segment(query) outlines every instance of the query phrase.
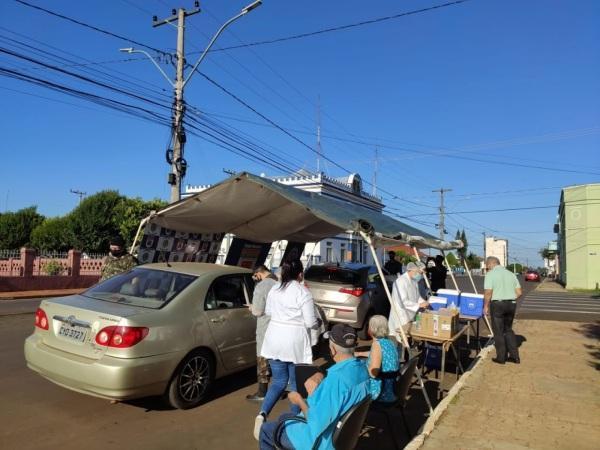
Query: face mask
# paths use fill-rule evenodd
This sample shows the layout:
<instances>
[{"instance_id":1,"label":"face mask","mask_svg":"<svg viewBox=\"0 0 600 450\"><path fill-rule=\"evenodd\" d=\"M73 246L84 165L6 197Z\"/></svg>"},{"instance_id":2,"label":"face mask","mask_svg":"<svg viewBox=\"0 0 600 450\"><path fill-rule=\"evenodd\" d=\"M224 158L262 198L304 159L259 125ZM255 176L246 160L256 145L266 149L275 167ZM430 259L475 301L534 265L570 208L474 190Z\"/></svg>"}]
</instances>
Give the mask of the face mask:
<instances>
[{"instance_id":1,"label":"face mask","mask_svg":"<svg viewBox=\"0 0 600 450\"><path fill-rule=\"evenodd\" d=\"M421 280L423 277L423 275L421 274L416 274L415 276L414 274L413 280L417 281L417 282Z\"/></svg>"}]
</instances>

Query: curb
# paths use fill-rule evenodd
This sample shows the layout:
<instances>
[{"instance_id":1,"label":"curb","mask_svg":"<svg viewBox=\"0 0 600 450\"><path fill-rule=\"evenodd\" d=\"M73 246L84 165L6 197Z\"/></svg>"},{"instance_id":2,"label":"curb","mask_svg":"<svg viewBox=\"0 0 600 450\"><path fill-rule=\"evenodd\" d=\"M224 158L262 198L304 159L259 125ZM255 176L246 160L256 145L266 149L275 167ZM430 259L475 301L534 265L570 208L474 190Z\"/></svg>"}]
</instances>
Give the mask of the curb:
<instances>
[{"instance_id":1,"label":"curb","mask_svg":"<svg viewBox=\"0 0 600 450\"><path fill-rule=\"evenodd\" d=\"M485 346L481 351L478 356L467 369L467 370L449 391L447 396L438 404L433 413L427 420L421 429L421 433L413 438L404 449L407 450L417 450L423 445L426 439L434 429L436 424L448 408L450 404L462 388L478 366L486 359L493 348L492 339L489 339Z\"/></svg>"},{"instance_id":2,"label":"curb","mask_svg":"<svg viewBox=\"0 0 600 450\"><path fill-rule=\"evenodd\" d=\"M4 300L18 300L27 299L48 298L59 297L77 294L82 292L88 288L83 288L81 289L77 288L77 289L62 291L50 291L42 293L35 293L35 291L29 291L32 293L24 294L22 291L11 293L6 292L0 293L0 303Z\"/></svg>"}]
</instances>

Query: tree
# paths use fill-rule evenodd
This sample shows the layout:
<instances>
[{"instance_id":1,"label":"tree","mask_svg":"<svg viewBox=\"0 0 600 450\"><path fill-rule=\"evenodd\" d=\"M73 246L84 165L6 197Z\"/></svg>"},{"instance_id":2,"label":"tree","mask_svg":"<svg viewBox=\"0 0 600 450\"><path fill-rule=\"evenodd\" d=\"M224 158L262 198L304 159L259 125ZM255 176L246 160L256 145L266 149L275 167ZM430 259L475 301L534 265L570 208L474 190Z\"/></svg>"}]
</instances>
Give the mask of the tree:
<instances>
[{"instance_id":1,"label":"tree","mask_svg":"<svg viewBox=\"0 0 600 450\"><path fill-rule=\"evenodd\" d=\"M145 201L138 197L136 198L123 198L115 208L113 218L115 227L118 229L121 235L125 240L128 246L132 243L140 223L142 219L148 216L151 211L158 211L169 204L161 199L154 199L149 201Z\"/></svg>"},{"instance_id":2,"label":"tree","mask_svg":"<svg viewBox=\"0 0 600 450\"><path fill-rule=\"evenodd\" d=\"M31 245L38 250L63 251L69 251L73 246L75 241L70 221L70 216L47 218L32 231L31 236Z\"/></svg>"},{"instance_id":3,"label":"tree","mask_svg":"<svg viewBox=\"0 0 600 450\"><path fill-rule=\"evenodd\" d=\"M119 226L116 224L115 215L115 211L124 198L116 191L107 190L95 194L86 198L71 212L69 221L70 227L74 237L74 245L77 249L88 252L102 253L107 251L110 238L120 232Z\"/></svg>"},{"instance_id":4,"label":"tree","mask_svg":"<svg viewBox=\"0 0 600 450\"><path fill-rule=\"evenodd\" d=\"M414 256L407 253L401 250L395 251L397 260L403 264L404 266L410 262L416 262L416 258Z\"/></svg>"},{"instance_id":5,"label":"tree","mask_svg":"<svg viewBox=\"0 0 600 450\"><path fill-rule=\"evenodd\" d=\"M523 271L523 267L522 264L518 263L514 263L512 264L508 264L506 268L510 271L516 273L520 273Z\"/></svg>"},{"instance_id":6,"label":"tree","mask_svg":"<svg viewBox=\"0 0 600 450\"><path fill-rule=\"evenodd\" d=\"M21 247L26 246L30 243L32 230L44 220L44 216L38 213L36 205L13 212L8 212L0 215L0 249L17 249Z\"/></svg>"},{"instance_id":7,"label":"tree","mask_svg":"<svg viewBox=\"0 0 600 450\"><path fill-rule=\"evenodd\" d=\"M446 254L446 256L447 262L451 269L452 268L459 266L459 262L454 253L450 252Z\"/></svg>"},{"instance_id":8,"label":"tree","mask_svg":"<svg viewBox=\"0 0 600 450\"><path fill-rule=\"evenodd\" d=\"M468 265L470 269L477 269L481 267L481 263L483 259L471 252L467 257L466 260Z\"/></svg>"},{"instance_id":9,"label":"tree","mask_svg":"<svg viewBox=\"0 0 600 450\"><path fill-rule=\"evenodd\" d=\"M548 259L550 260L554 259L556 252L552 251L547 248L541 248L539 251L540 256L544 259Z\"/></svg>"},{"instance_id":10,"label":"tree","mask_svg":"<svg viewBox=\"0 0 600 450\"><path fill-rule=\"evenodd\" d=\"M457 240L461 240L462 241L464 245L461 249L457 249L458 256L459 256L461 263L463 263L467 256L468 247L468 243L466 235L464 228L462 231L458 230L457 231L455 239Z\"/></svg>"}]
</instances>

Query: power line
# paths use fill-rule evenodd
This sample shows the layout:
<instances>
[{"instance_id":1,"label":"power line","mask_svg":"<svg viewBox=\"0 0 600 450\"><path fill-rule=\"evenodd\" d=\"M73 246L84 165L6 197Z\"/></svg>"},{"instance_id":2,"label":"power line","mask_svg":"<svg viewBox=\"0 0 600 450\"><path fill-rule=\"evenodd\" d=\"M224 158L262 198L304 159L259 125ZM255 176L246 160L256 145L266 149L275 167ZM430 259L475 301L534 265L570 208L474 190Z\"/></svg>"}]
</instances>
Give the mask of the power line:
<instances>
[{"instance_id":1,"label":"power line","mask_svg":"<svg viewBox=\"0 0 600 450\"><path fill-rule=\"evenodd\" d=\"M35 9L46 13L61 19L68 21L87 28L104 34L148 49L160 54L166 54L168 53L156 48L118 34L100 28L70 17L64 15L29 3L23 0L13 0L27 7Z\"/></svg>"},{"instance_id":2,"label":"power line","mask_svg":"<svg viewBox=\"0 0 600 450\"><path fill-rule=\"evenodd\" d=\"M523 210L534 210L538 209L559 208L555 205L549 205L547 206L536 206L528 207L510 208L498 209L482 210L470 211L450 212L446 212L447 215L468 214L482 213L493 212L501 212ZM438 214L436 213L430 213L432 214L426 213L428 214L416 214L407 217L429 216L433 216Z\"/></svg>"},{"instance_id":3,"label":"power line","mask_svg":"<svg viewBox=\"0 0 600 450\"><path fill-rule=\"evenodd\" d=\"M211 51L223 51L251 47L288 41L319 35L327 33L340 31L363 26L397 19L403 17L431 11L467 2L468 0L458 0L423 8L414 10L378 18L368 20L350 24L332 27L324 29L289 36L243 44L215 49Z\"/></svg>"},{"instance_id":4,"label":"power line","mask_svg":"<svg viewBox=\"0 0 600 450\"><path fill-rule=\"evenodd\" d=\"M0 53L4 53L39 65L78 79L119 93L135 98L141 101L165 108L170 109L170 105L166 105L131 92L90 78L61 68L30 57L10 50L2 47L0 47ZM18 2L22 0L14 0Z\"/></svg>"}]
</instances>

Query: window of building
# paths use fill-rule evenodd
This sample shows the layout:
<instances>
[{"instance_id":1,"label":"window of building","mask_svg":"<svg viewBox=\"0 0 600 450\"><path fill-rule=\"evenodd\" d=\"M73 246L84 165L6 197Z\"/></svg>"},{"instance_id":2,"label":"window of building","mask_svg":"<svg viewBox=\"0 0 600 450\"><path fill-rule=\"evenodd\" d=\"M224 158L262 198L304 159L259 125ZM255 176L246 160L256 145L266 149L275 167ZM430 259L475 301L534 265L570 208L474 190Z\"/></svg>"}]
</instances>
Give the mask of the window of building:
<instances>
[{"instance_id":1,"label":"window of building","mask_svg":"<svg viewBox=\"0 0 600 450\"><path fill-rule=\"evenodd\" d=\"M333 251L332 247L328 247L326 248L326 252L325 261L328 262L332 262L333 260Z\"/></svg>"}]
</instances>

